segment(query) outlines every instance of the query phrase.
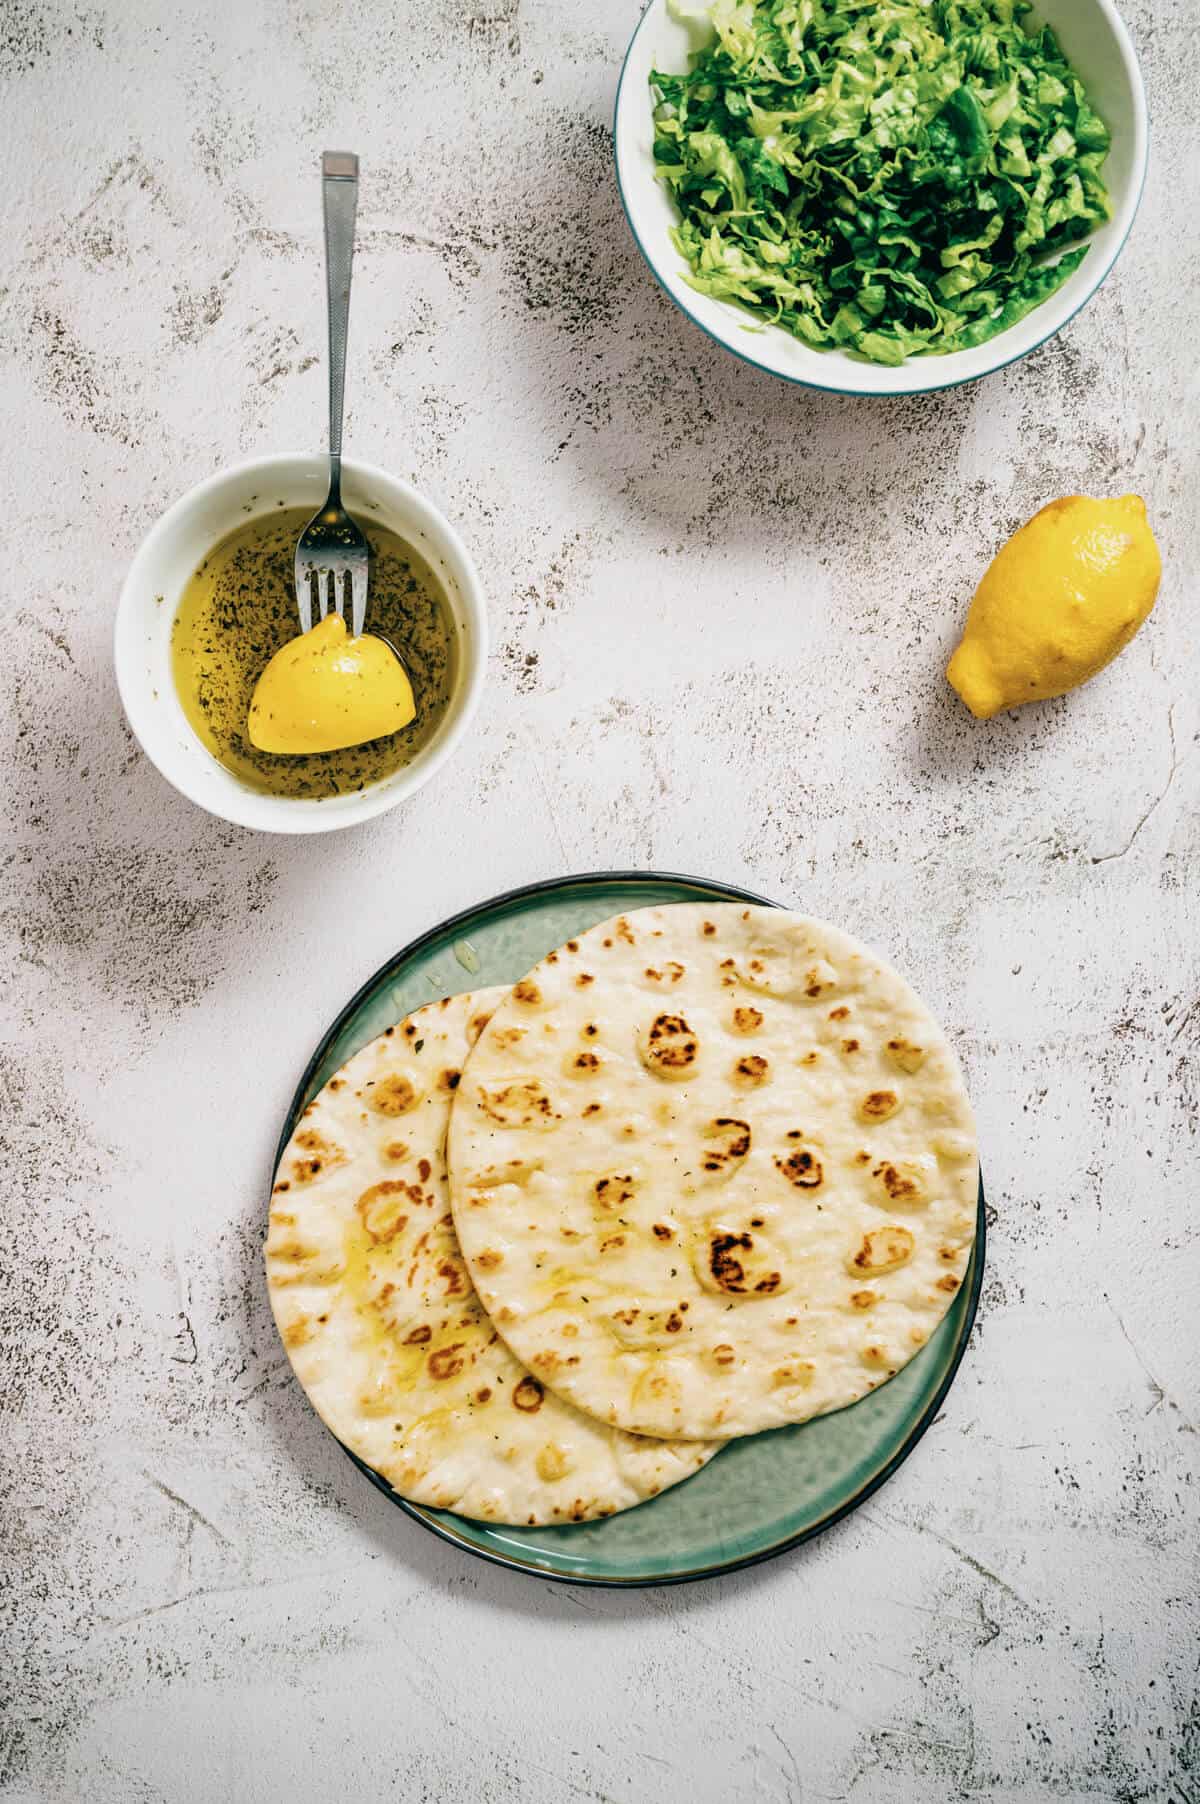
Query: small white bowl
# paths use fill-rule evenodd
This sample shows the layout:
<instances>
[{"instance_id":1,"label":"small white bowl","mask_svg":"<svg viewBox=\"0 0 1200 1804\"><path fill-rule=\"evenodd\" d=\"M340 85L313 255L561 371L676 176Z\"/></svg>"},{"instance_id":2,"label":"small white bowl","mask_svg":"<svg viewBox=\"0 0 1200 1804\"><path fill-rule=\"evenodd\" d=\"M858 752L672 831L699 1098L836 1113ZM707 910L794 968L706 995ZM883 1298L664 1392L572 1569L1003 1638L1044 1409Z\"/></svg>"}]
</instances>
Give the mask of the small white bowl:
<instances>
[{"instance_id":1,"label":"small white bowl","mask_svg":"<svg viewBox=\"0 0 1200 1804\"><path fill-rule=\"evenodd\" d=\"M1012 327L971 350L913 358L897 368L859 362L840 350L816 351L777 326L761 327L740 307L699 294L685 283L686 264L668 236L679 220L672 198L655 175L650 74L656 68L671 73L684 73L693 41L688 28L669 13L667 0L650 0L630 43L618 87L614 123L617 176L625 212L636 241L657 280L684 313L709 336L747 362L796 384L843 394L872 395L926 393L974 380L1026 355L1064 327L1097 290L1119 255L1136 213L1145 179L1148 125L1144 89L1133 46L1111 0L1036 0L1035 17L1053 28L1113 138L1103 170L1114 216L1091 236L1088 256L1057 292Z\"/></svg>"},{"instance_id":2,"label":"small white bowl","mask_svg":"<svg viewBox=\"0 0 1200 1804\"><path fill-rule=\"evenodd\" d=\"M272 833L319 833L365 821L397 805L426 783L448 758L466 730L482 690L487 656L487 620L480 582L469 553L448 521L410 485L372 466L344 460L342 488L346 508L365 525L377 520L419 551L442 583L456 634L457 678L448 710L434 736L405 767L358 792L311 800L252 791L213 757L188 724L174 684L171 661L171 628L189 577L218 542L256 513L274 513L280 504L318 510L328 487L328 458L302 452L259 458L219 472L185 494L156 522L137 553L123 587L117 611L114 652L118 689L131 730L160 773L191 801L231 823Z\"/></svg>"}]
</instances>

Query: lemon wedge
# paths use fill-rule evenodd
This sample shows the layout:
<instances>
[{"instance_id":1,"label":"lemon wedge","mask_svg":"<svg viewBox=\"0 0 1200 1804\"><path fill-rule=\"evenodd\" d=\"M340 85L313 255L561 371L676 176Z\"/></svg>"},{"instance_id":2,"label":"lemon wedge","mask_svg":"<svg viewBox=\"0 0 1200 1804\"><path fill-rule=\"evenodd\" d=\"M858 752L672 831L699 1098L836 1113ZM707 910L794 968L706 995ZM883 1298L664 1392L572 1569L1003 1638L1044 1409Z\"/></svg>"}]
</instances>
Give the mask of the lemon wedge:
<instances>
[{"instance_id":1,"label":"lemon wedge","mask_svg":"<svg viewBox=\"0 0 1200 1804\"><path fill-rule=\"evenodd\" d=\"M299 755L333 751L362 744L398 731L414 719L415 705L410 681L398 657L384 640L370 634L349 638L343 618L332 612L309 631L286 644L271 658L258 680L249 708L248 731L252 745L268 753Z\"/></svg>"}]
</instances>

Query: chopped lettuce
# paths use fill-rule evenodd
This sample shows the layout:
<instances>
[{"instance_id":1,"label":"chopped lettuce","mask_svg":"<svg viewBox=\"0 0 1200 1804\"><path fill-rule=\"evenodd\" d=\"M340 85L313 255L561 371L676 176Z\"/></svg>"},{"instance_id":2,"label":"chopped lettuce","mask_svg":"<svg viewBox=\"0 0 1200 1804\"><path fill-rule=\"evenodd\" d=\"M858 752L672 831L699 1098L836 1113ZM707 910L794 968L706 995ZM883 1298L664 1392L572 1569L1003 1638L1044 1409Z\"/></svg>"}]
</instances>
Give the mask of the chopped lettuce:
<instances>
[{"instance_id":1,"label":"chopped lettuce","mask_svg":"<svg viewBox=\"0 0 1200 1804\"><path fill-rule=\"evenodd\" d=\"M672 239L689 266L688 282L701 293L735 303L816 348L836 347L871 361L895 366L911 355L954 351L981 344L1041 304L1078 267L1088 248L1078 243L1111 213L1101 172L1110 136L1049 28L1026 25L1027 0L713 0L710 37L684 75L653 74L656 167L680 211Z\"/></svg>"}]
</instances>

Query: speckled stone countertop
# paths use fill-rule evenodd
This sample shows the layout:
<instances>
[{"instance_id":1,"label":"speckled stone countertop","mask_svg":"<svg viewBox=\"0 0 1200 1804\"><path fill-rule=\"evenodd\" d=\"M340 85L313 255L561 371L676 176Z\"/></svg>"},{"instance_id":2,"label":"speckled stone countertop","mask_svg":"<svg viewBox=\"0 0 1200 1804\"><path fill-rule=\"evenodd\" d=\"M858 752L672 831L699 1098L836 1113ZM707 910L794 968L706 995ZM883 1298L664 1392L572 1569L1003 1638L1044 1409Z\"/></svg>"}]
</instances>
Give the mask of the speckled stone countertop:
<instances>
[{"instance_id":1,"label":"speckled stone countertop","mask_svg":"<svg viewBox=\"0 0 1200 1804\"><path fill-rule=\"evenodd\" d=\"M0 1795L14 1804L250 1804L377 1796L442 1804L654 1799L655 1804L922 1804L944 1799L1194 1802L1197 1797L1197 1138L1199 1024L1196 323L1200 37L1189 0L1126 0L1152 94L1153 170L1139 221L1114 278L1061 339L989 381L938 397L872 404L791 391L720 353L658 295L621 220L606 127L636 0L374 0L8 2L0 16L7 213L0 278L6 510L44 525L7 538L4 560L2 1101ZM510 884L607 865L710 873L829 916L889 951L951 1025L971 1076L994 1209L980 1326L941 1417L902 1472L851 1519L790 1557L714 1584L631 1595L556 1589L466 1561L390 1508L339 1455L286 1369L259 1270L268 1166L283 1109L311 1046L350 992L396 947L443 916ZM120 578L150 520L189 485L235 457L322 442L324 324L317 155L334 142L363 156L346 449L416 481L460 524L486 577L496 650L478 725L450 767L400 814L318 843L253 837L200 814L159 780L122 725L109 643ZM1140 491L1166 557L1159 609L1121 661L1076 697L977 725L940 674L975 579L1002 536L1054 495Z\"/></svg>"}]
</instances>

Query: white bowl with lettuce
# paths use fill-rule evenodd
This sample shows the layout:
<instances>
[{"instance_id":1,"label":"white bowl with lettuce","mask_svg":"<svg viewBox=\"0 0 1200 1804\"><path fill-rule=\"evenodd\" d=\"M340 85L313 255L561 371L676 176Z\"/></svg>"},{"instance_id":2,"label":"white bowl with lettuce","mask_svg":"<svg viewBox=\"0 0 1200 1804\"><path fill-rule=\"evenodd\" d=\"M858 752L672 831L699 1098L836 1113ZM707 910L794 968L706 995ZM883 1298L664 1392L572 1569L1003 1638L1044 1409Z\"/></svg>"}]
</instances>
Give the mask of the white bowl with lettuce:
<instances>
[{"instance_id":1,"label":"white bowl with lettuce","mask_svg":"<svg viewBox=\"0 0 1200 1804\"><path fill-rule=\"evenodd\" d=\"M827 0L650 0L627 53L617 94L614 130L618 182L633 235L661 286L697 326L741 358L795 384L856 395L928 392L973 380L1024 356L1062 328L1097 290L1121 251L1139 204L1148 155L1144 88L1129 35L1109 0L1043 0L1032 12L1009 0L891 0L839 10Z\"/></svg>"}]
</instances>

